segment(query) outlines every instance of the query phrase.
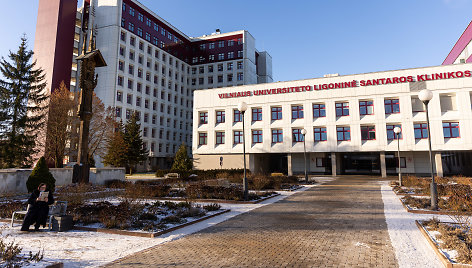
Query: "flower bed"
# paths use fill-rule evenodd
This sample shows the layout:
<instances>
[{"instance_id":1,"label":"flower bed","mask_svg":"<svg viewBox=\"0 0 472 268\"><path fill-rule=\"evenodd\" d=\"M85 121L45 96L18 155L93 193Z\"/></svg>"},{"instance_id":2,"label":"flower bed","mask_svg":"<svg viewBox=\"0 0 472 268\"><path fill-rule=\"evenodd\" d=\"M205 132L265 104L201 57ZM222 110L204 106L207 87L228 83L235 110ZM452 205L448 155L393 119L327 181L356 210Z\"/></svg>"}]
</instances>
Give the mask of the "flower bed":
<instances>
[{"instance_id":1,"label":"flower bed","mask_svg":"<svg viewBox=\"0 0 472 268\"><path fill-rule=\"evenodd\" d=\"M416 221L416 223L441 260L442 260L446 267L472 267L472 234L470 231L470 223L461 223L441 222L434 218L427 221Z\"/></svg>"},{"instance_id":2,"label":"flower bed","mask_svg":"<svg viewBox=\"0 0 472 268\"><path fill-rule=\"evenodd\" d=\"M124 230L128 232L137 232L155 234L169 229L173 229L177 226L195 221L222 212L221 207L219 204L200 205L188 202L165 202L155 201L151 203L131 202L124 200L125 201L107 202L109 201L94 202L68 207L69 214L73 216L75 224L80 227L87 227L84 229L103 229ZM114 232L120 234L124 232Z\"/></svg>"}]
</instances>

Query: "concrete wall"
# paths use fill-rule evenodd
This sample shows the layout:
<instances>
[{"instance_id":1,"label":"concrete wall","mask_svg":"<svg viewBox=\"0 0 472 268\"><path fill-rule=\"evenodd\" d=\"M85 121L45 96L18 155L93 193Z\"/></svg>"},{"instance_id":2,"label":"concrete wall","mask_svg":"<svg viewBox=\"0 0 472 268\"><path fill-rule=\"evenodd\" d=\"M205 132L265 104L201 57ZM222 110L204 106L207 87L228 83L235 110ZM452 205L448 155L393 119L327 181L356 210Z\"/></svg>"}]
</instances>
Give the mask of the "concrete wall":
<instances>
[{"instance_id":1,"label":"concrete wall","mask_svg":"<svg viewBox=\"0 0 472 268\"><path fill-rule=\"evenodd\" d=\"M27 193L26 182L33 169L4 169L0 171L0 193ZM90 182L93 184L97 184L102 185L107 180L117 179L121 180L125 179L125 168L92 168L90 172ZM73 168L66 168L60 169L52 168L50 171L56 180L56 186L61 186L71 184L72 182Z\"/></svg>"}]
</instances>

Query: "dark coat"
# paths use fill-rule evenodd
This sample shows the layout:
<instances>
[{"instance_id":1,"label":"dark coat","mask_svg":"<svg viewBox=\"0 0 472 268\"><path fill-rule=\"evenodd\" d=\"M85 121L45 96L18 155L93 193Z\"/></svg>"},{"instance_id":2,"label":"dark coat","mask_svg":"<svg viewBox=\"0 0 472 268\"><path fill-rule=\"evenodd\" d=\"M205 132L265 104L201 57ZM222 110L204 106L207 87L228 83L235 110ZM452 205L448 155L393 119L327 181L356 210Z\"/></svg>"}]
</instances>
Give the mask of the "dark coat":
<instances>
[{"instance_id":1,"label":"dark coat","mask_svg":"<svg viewBox=\"0 0 472 268\"><path fill-rule=\"evenodd\" d=\"M27 213L23 222L22 230L28 230L30 225L35 224L35 226L43 225L45 227L49 210L49 205L53 204L54 200L53 196L50 191L48 197L48 202L40 201L35 201L40 195L40 191L35 189L28 200L28 204L31 205Z\"/></svg>"}]
</instances>

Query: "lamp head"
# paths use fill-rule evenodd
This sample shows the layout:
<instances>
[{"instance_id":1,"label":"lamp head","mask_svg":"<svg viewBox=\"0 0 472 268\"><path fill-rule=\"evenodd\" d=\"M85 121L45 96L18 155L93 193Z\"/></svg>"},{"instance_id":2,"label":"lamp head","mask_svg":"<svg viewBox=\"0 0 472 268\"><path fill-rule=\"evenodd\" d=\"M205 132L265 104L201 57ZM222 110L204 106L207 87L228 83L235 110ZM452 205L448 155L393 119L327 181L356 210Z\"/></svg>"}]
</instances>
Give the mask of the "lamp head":
<instances>
[{"instance_id":1,"label":"lamp head","mask_svg":"<svg viewBox=\"0 0 472 268\"><path fill-rule=\"evenodd\" d=\"M394 131L395 134L397 134L401 133L401 128L399 127L395 127L393 131Z\"/></svg>"},{"instance_id":2,"label":"lamp head","mask_svg":"<svg viewBox=\"0 0 472 268\"><path fill-rule=\"evenodd\" d=\"M243 102L241 102L240 104L239 102L238 109L240 112L245 112L247 109L247 103Z\"/></svg>"},{"instance_id":3,"label":"lamp head","mask_svg":"<svg viewBox=\"0 0 472 268\"><path fill-rule=\"evenodd\" d=\"M302 129L301 132L303 135L306 135L307 132L306 129Z\"/></svg>"},{"instance_id":4,"label":"lamp head","mask_svg":"<svg viewBox=\"0 0 472 268\"><path fill-rule=\"evenodd\" d=\"M418 97L423 103L427 103L428 102L433 98L433 94L430 90L426 89L422 89L424 90L421 90L418 96Z\"/></svg>"}]
</instances>

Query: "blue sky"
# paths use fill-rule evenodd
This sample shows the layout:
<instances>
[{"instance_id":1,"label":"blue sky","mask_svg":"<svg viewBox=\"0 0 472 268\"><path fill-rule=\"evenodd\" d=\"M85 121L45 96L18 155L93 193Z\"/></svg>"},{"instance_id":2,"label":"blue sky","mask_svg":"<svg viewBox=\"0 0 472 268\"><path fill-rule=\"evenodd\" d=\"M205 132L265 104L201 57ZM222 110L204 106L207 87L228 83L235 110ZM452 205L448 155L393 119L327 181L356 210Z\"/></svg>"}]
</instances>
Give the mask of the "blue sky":
<instances>
[{"instance_id":1,"label":"blue sky","mask_svg":"<svg viewBox=\"0 0 472 268\"><path fill-rule=\"evenodd\" d=\"M259 50L267 50L273 58L273 76L275 81L281 81L319 77L329 73L350 74L427 66L440 65L471 20L472 0L400 0L390 1L368 0L297 1L263 0L204 0L200 1L180 0L165 1L159 0L140 0L143 4L189 36L199 36L213 32L218 28L223 32L247 29L256 39L256 45ZM0 44L0 56L6 56L9 50L15 50L23 33L27 34L33 49L37 9L39 0L18 0L9 2L0 9L0 33L2 37Z\"/></svg>"}]
</instances>

